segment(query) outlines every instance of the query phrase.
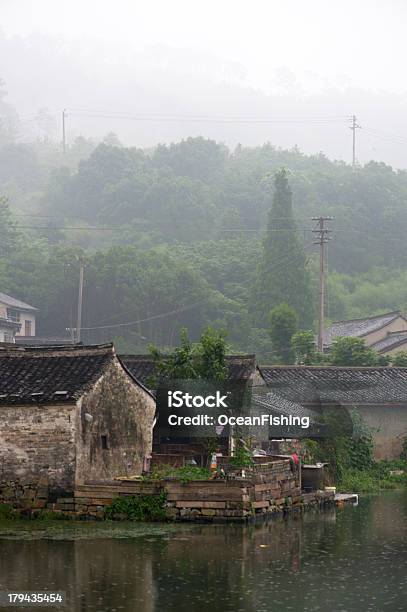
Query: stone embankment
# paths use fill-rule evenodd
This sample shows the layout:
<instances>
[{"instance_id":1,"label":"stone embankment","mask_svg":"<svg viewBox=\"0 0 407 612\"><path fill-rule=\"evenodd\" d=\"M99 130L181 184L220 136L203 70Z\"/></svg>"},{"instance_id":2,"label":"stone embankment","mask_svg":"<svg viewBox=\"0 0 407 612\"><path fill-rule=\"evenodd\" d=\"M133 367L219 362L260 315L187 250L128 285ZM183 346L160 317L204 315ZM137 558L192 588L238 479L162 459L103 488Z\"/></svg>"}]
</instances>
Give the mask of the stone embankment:
<instances>
[{"instance_id":1,"label":"stone embankment","mask_svg":"<svg viewBox=\"0 0 407 612\"><path fill-rule=\"evenodd\" d=\"M231 521L246 521L273 514L300 511L313 506L320 506L334 502L334 493L321 491L303 494L300 489L299 470L288 460L278 460L238 470L226 467L227 477L210 480L195 480L184 482L178 479L148 480L137 480L125 479L106 482L90 482L77 486L73 494L53 499L48 495L48 489L45 482L40 483L35 487L31 484L8 483L8 485L0 488L0 502L9 503L20 512L36 514L47 511L71 518L103 520L106 507L111 505L114 499L126 496L146 496L153 497L165 494L165 513L167 520L182 521L224 522ZM119 520L126 517L119 514L113 517Z\"/></svg>"}]
</instances>

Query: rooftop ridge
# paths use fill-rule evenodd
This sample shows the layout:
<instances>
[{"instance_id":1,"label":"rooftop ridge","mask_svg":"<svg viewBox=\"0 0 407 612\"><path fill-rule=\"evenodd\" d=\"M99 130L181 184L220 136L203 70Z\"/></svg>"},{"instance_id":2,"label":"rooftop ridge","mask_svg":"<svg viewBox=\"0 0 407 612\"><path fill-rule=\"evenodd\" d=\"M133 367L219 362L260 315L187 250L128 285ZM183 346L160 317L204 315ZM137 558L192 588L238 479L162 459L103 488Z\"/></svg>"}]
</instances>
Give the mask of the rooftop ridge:
<instances>
[{"instance_id":1,"label":"rooftop ridge","mask_svg":"<svg viewBox=\"0 0 407 612\"><path fill-rule=\"evenodd\" d=\"M5 303L8 306L23 310L34 311L38 311L37 308L17 298L11 296L0 291L0 301Z\"/></svg>"},{"instance_id":2,"label":"rooftop ridge","mask_svg":"<svg viewBox=\"0 0 407 612\"><path fill-rule=\"evenodd\" d=\"M392 315L397 315L401 316L405 318L403 314L400 310L394 310L396 311L391 311L384 313L367 317L363 317L351 319L338 320L332 321L331 325L327 329L336 323L348 323L362 321L374 320L377 319Z\"/></svg>"},{"instance_id":3,"label":"rooftop ridge","mask_svg":"<svg viewBox=\"0 0 407 612\"><path fill-rule=\"evenodd\" d=\"M407 334L407 330L400 330L396 331L389 331L388 330L386 338L387 337L395 335L400 335Z\"/></svg>"},{"instance_id":4,"label":"rooftop ridge","mask_svg":"<svg viewBox=\"0 0 407 612\"><path fill-rule=\"evenodd\" d=\"M145 359L154 360L153 356L149 354L127 354L121 353L118 355L122 358L130 359L131 358L140 359ZM226 354L226 359L255 359L256 355L253 353L248 354ZM165 353L161 356L165 358L171 356Z\"/></svg>"},{"instance_id":5,"label":"rooftop ridge","mask_svg":"<svg viewBox=\"0 0 407 612\"><path fill-rule=\"evenodd\" d=\"M349 370L353 371L357 370L370 371L407 371L407 367L399 366L393 366L389 365L385 366L342 366L324 365L326 366L318 365L301 365L259 365L260 370L322 370Z\"/></svg>"},{"instance_id":6,"label":"rooftop ridge","mask_svg":"<svg viewBox=\"0 0 407 612\"><path fill-rule=\"evenodd\" d=\"M65 345L41 345L37 346L12 344L7 343L4 347L0 344L0 358L5 356L18 357L20 356L36 358L43 356L56 356L60 354L65 356L105 354L110 354L115 355L115 349L113 343L98 344L92 345L73 344Z\"/></svg>"}]
</instances>

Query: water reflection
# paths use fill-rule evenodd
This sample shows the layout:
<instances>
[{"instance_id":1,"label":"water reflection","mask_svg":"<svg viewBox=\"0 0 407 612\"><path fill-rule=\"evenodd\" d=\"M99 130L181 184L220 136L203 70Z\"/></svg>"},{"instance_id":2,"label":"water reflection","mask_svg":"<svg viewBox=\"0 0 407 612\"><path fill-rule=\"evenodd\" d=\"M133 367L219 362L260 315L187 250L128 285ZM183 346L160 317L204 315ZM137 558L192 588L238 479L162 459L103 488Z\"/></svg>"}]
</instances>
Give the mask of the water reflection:
<instances>
[{"instance_id":1,"label":"water reflection","mask_svg":"<svg viewBox=\"0 0 407 612\"><path fill-rule=\"evenodd\" d=\"M65 590L69 601L68 609L74 611L138 611L142 612L191 611L279 611L392 610L407 610L407 587L405 579L405 566L407 559L407 497L405 493L390 493L362 500L359 507L321 513L309 512L305 516L258 525L192 526L105 525L55 526L51 529L25 523L23 534L17 525L0 528L0 588L20 590L45 589Z\"/></svg>"}]
</instances>

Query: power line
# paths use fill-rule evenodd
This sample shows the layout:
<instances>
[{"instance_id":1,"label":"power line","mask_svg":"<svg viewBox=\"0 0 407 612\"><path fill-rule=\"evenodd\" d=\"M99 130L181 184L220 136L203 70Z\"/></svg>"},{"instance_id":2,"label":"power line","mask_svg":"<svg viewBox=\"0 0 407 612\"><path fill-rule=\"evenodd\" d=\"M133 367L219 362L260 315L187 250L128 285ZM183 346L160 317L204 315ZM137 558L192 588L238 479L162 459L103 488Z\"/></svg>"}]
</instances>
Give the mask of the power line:
<instances>
[{"instance_id":1,"label":"power line","mask_svg":"<svg viewBox=\"0 0 407 612\"><path fill-rule=\"evenodd\" d=\"M52 230L50 231L59 230L73 230L96 231L122 231L126 228L123 226L99 227L95 226L85 227L87 226L81 227L57 226L36 226L18 225L17 228L20 229L45 230Z\"/></svg>"},{"instance_id":2,"label":"power line","mask_svg":"<svg viewBox=\"0 0 407 612\"><path fill-rule=\"evenodd\" d=\"M202 299L200 301L188 306L156 315L142 319L134 321L107 325L99 326L85 327L81 327L81 330L88 330L104 329L121 327L128 326L159 319L190 310L202 304Z\"/></svg>"},{"instance_id":3,"label":"power line","mask_svg":"<svg viewBox=\"0 0 407 612\"><path fill-rule=\"evenodd\" d=\"M66 109L63 109L62 114L62 140L63 154L65 157L66 153Z\"/></svg>"},{"instance_id":4,"label":"power line","mask_svg":"<svg viewBox=\"0 0 407 612\"><path fill-rule=\"evenodd\" d=\"M141 121L176 122L197 122L220 123L284 123L299 123L320 124L342 122L346 119L346 115L327 116L286 116L274 117L266 116L262 117L238 116L216 116L212 115L184 114L137 113L135 114L123 112L76 109L64 109L65 117L69 116L97 118L119 119Z\"/></svg>"},{"instance_id":5,"label":"power line","mask_svg":"<svg viewBox=\"0 0 407 612\"><path fill-rule=\"evenodd\" d=\"M351 124L350 128L352 131L352 168L354 169L356 166L356 131L357 129L361 129L361 126L357 124L357 120L355 115L352 115L351 120Z\"/></svg>"}]
</instances>

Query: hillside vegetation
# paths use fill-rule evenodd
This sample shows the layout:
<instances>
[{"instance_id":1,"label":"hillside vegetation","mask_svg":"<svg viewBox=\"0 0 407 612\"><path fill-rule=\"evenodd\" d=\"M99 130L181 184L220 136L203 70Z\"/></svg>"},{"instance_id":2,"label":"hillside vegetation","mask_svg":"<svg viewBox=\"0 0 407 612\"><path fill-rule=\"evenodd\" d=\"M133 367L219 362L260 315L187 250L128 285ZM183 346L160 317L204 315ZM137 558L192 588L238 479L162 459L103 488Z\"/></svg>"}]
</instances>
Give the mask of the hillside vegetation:
<instances>
[{"instance_id":1,"label":"hillside vegetation","mask_svg":"<svg viewBox=\"0 0 407 612\"><path fill-rule=\"evenodd\" d=\"M239 147L230 152L224 145L199 137L168 145L160 145L151 151L123 147L112 134L99 145L80 139L69 148L65 157L51 143L17 144L11 138L0 140L0 193L3 197L0 212L0 289L39 307L39 334L63 335L75 320L79 256L86 261L83 326L85 340L93 342L115 338L124 350L145 350L150 342L166 348L178 342L180 327L187 327L193 340L208 325L228 329L228 340L233 350L256 351L267 357L271 350L268 329L269 312L274 305L271 287L279 287L278 301L290 304L298 311L300 328L315 327L318 261L312 233L314 216L331 215L332 238L328 250L328 318L335 319L370 315L389 309L407 308L407 250L405 240L407 225L407 174L375 161L353 170L348 164L328 160L323 154L308 157L296 149L283 151L270 144L254 148ZM276 195L275 174L285 168L286 196Z\"/></svg>"}]
</instances>

